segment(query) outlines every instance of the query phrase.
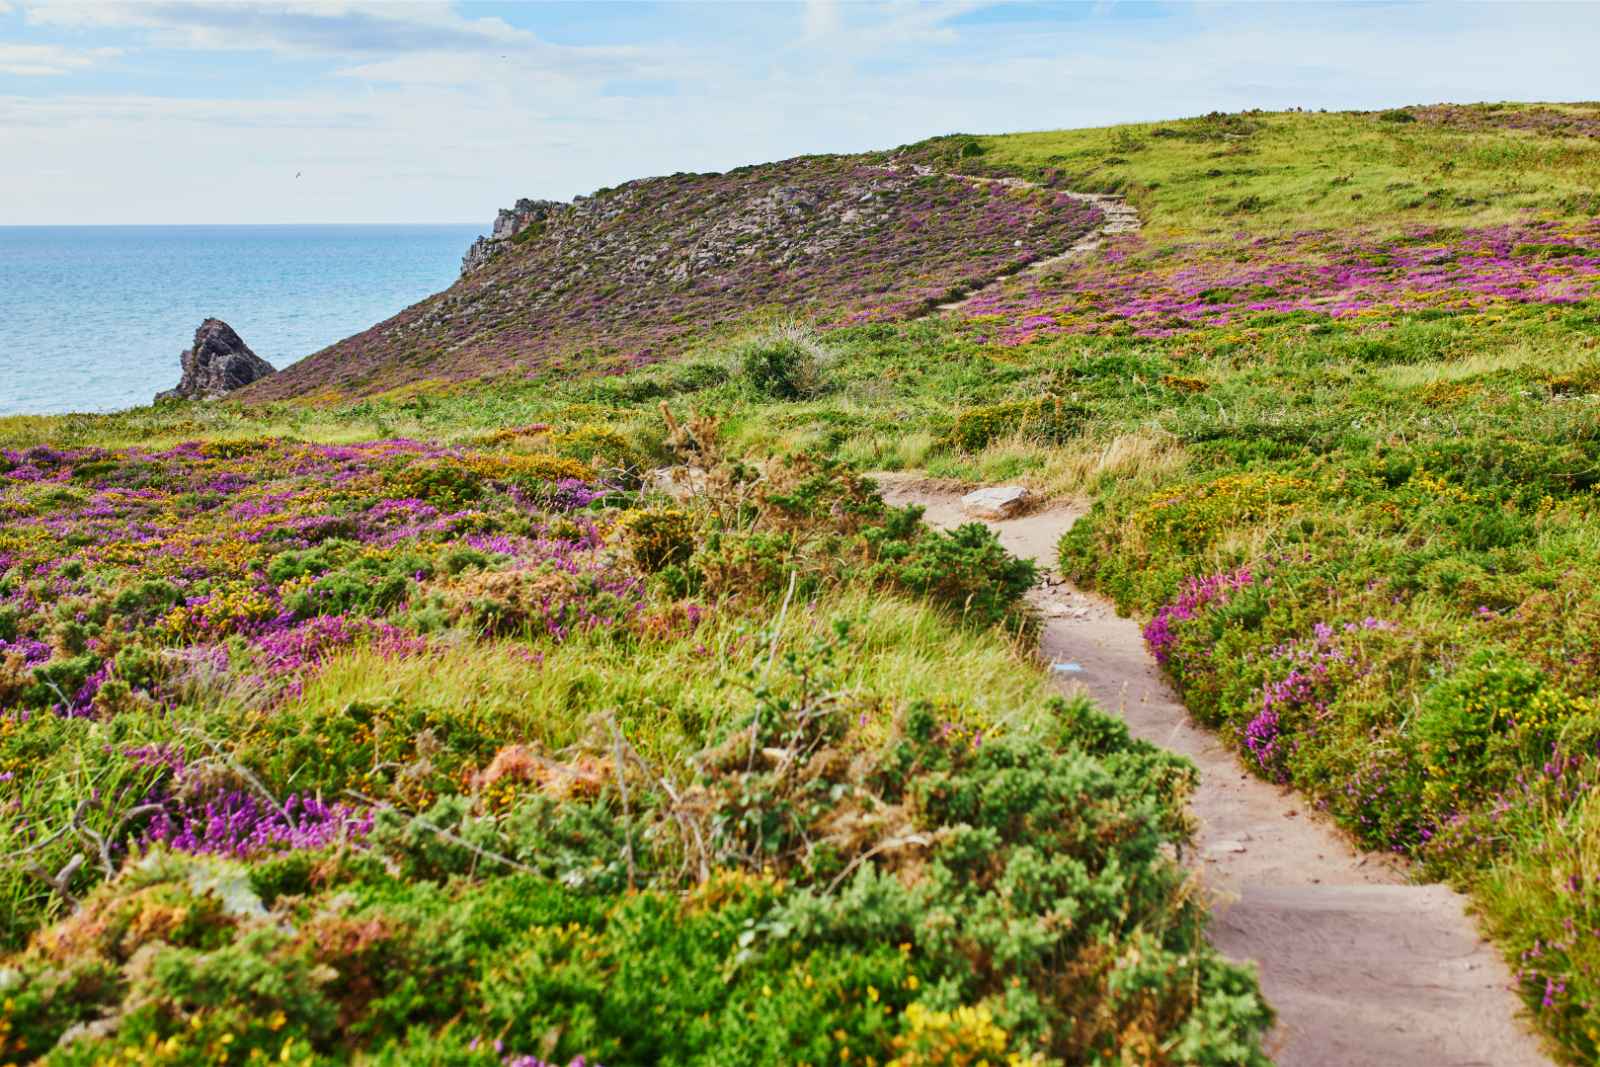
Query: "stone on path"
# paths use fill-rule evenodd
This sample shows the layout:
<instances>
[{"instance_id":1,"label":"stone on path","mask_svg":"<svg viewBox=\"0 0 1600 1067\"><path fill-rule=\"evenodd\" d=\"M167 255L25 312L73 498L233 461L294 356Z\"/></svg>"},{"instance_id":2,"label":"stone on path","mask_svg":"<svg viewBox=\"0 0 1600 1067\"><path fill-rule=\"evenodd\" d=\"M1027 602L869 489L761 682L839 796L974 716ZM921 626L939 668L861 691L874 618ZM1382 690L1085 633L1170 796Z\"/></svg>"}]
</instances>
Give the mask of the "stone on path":
<instances>
[{"instance_id":1,"label":"stone on path","mask_svg":"<svg viewBox=\"0 0 1600 1067\"><path fill-rule=\"evenodd\" d=\"M1030 494L1026 488L1019 486L999 486L979 489L963 496L960 502L962 510L975 518L993 520L1004 520L1021 513L1029 502Z\"/></svg>"}]
</instances>

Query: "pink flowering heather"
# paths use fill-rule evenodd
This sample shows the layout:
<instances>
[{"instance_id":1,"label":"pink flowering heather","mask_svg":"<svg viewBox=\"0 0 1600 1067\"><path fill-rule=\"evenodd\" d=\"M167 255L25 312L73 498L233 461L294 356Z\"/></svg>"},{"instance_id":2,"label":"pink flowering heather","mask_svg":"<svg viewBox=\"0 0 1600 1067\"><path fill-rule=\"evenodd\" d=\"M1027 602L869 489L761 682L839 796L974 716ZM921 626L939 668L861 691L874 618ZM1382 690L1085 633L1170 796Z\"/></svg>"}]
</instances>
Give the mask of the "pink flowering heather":
<instances>
[{"instance_id":1,"label":"pink flowering heather","mask_svg":"<svg viewBox=\"0 0 1600 1067\"><path fill-rule=\"evenodd\" d=\"M263 666L273 673L296 672L317 665L330 653L353 645L362 640L372 640L377 648L391 655L408 655L426 650L426 640L389 624L369 619L339 615L335 616L317 616L261 636L255 643L261 654Z\"/></svg>"},{"instance_id":2,"label":"pink flowering heather","mask_svg":"<svg viewBox=\"0 0 1600 1067\"><path fill-rule=\"evenodd\" d=\"M598 1063L590 1063L585 1056L580 1055L569 1061L565 1065L529 1054L510 1053L505 1050L504 1042L498 1038L486 1043L482 1038L474 1038L469 1045L469 1051L476 1051L487 1043L501 1058L502 1067L604 1067Z\"/></svg>"},{"instance_id":3,"label":"pink flowering heather","mask_svg":"<svg viewBox=\"0 0 1600 1067\"><path fill-rule=\"evenodd\" d=\"M1314 719L1324 716L1335 693L1336 671L1359 672L1363 669L1356 654L1345 645L1346 637L1365 631L1394 630L1395 624L1369 616L1358 622L1348 622L1339 627L1319 622L1314 625L1311 639L1287 643L1273 650L1272 659L1292 665L1281 678L1266 680L1260 690L1260 711L1246 726L1241 740L1262 771L1278 781L1288 781L1283 764L1291 743L1285 738L1286 721L1309 712Z\"/></svg>"},{"instance_id":4,"label":"pink flowering heather","mask_svg":"<svg viewBox=\"0 0 1600 1067\"><path fill-rule=\"evenodd\" d=\"M1303 314L1335 320L1374 320L1423 311L1454 313L1520 304L1567 305L1600 298L1600 219L1577 224L1533 222L1462 231L1423 227L1394 238L1335 230L1273 236L1199 240L1172 247L1157 247L1136 236L1124 237L1099 257L1067 264L1062 270L974 298L964 314L975 329L1006 344L1019 344L1047 335L1128 332L1144 337L1165 337L1200 328L1248 324L1269 315Z\"/></svg>"},{"instance_id":5,"label":"pink flowering heather","mask_svg":"<svg viewBox=\"0 0 1600 1067\"><path fill-rule=\"evenodd\" d=\"M0 658L13 654L20 654L25 665L32 666L48 661L52 654L51 645L38 640L23 638L12 642L0 641Z\"/></svg>"},{"instance_id":6,"label":"pink flowering heather","mask_svg":"<svg viewBox=\"0 0 1600 1067\"><path fill-rule=\"evenodd\" d=\"M329 805L311 794L289 796L281 811L250 793L231 791L196 804L178 804L154 817L145 835L146 843L160 843L179 851L245 858L265 852L322 848L337 841L363 838L372 827L372 814L341 804Z\"/></svg>"},{"instance_id":7,"label":"pink flowering heather","mask_svg":"<svg viewBox=\"0 0 1600 1067\"><path fill-rule=\"evenodd\" d=\"M1179 637L1177 628L1181 623L1193 619L1209 604L1226 602L1235 590L1254 583L1254 576L1247 566L1232 572L1188 579L1176 598L1161 607L1143 629L1143 638L1160 665L1167 666Z\"/></svg>"},{"instance_id":8,"label":"pink flowering heather","mask_svg":"<svg viewBox=\"0 0 1600 1067\"><path fill-rule=\"evenodd\" d=\"M1462 105L1440 104L1406 109L1417 121L1428 124L1475 131L1498 130L1514 130L1547 136L1600 139L1600 106L1572 107L1560 109L1538 106L1509 108L1497 105Z\"/></svg>"}]
</instances>

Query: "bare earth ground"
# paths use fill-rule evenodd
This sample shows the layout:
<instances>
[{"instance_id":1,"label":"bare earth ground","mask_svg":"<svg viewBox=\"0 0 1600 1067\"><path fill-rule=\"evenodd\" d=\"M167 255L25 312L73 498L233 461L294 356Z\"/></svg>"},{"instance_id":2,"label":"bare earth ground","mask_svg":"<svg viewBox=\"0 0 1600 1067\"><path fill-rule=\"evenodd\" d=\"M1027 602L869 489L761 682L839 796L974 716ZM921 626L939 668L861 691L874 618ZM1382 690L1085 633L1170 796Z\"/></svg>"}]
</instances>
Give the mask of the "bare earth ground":
<instances>
[{"instance_id":1,"label":"bare earth ground","mask_svg":"<svg viewBox=\"0 0 1600 1067\"><path fill-rule=\"evenodd\" d=\"M1145 649L1138 623L1118 616L1109 603L1071 588L1054 573L1057 540L1082 513L1069 506L1058 506L990 524L1011 553L1034 560L1047 574L1034 596L1046 619L1040 654L1059 668L1058 682L1066 692L1080 689L1127 721L1133 734L1188 757L1200 768L1200 783L1190 805L1198 823L1194 861L1212 898L1212 943L1235 959L1256 962L1264 992L1281 1017L1267 1049L1283 1067L1518 1067L1550 1063L1521 1019L1509 972L1493 947L1478 935L1460 896L1444 886L1409 884L1403 867L1385 855L1359 852L1298 794L1250 776L1214 735L1192 722ZM971 521L958 507L962 488L902 474L875 475L889 503L924 505L929 523L947 528Z\"/></svg>"}]
</instances>

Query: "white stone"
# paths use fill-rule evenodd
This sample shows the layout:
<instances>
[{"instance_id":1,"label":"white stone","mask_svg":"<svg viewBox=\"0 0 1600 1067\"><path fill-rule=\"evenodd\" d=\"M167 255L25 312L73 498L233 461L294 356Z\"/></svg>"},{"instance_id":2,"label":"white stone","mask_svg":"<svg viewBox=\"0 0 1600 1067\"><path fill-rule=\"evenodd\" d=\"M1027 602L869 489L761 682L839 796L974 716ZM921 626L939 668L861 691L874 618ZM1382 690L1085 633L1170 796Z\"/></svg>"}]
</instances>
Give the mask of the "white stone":
<instances>
[{"instance_id":1,"label":"white stone","mask_svg":"<svg viewBox=\"0 0 1600 1067\"><path fill-rule=\"evenodd\" d=\"M684 501L704 492L706 485L706 470L697 467L685 466L659 468L651 471L645 476L644 481L647 487L663 492L675 500Z\"/></svg>"},{"instance_id":2,"label":"white stone","mask_svg":"<svg viewBox=\"0 0 1600 1067\"><path fill-rule=\"evenodd\" d=\"M1001 520L1009 518L1021 512L1028 502L1030 494L1026 488L1019 486L997 486L976 490L962 497L960 502L963 511L974 517L982 519Z\"/></svg>"}]
</instances>

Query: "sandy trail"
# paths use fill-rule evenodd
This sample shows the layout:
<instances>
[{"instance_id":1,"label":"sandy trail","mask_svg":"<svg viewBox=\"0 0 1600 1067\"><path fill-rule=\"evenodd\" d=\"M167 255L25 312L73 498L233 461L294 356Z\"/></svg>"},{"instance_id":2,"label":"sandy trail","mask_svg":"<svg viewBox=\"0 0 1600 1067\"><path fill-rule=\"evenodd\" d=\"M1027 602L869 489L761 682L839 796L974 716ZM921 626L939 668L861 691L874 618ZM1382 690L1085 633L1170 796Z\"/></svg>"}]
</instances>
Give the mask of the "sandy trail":
<instances>
[{"instance_id":1,"label":"sandy trail","mask_svg":"<svg viewBox=\"0 0 1600 1067\"><path fill-rule=\"evenodd\" d=\"M1011 279L1033 275L1041 275L1058 266L1087 255L1103 246L1108 237L1140 230L1140 221L1137 211L1120 196L1112 194L1095 194L1057 191L1063 195L1098 208L1104 217L1102 223L1063 252L996 275L986 283L968 292L958 299L937 305L934 313L945 313L963 310L980 296L1000 288ZM1035 188L1034 184L1015 179L976 178L968 176L968 181Z\"/></svg>"},{"instance_id":2,"label":"sandy trail","mask_svg":"<svg viewBox=\"0 0 1600 1067\"><path fill-rule=\"evenodd\" d=\"M1002 287L1009 279L1042 274L1055 267L1084 256L1102 247L1108 237L1137 231L1142 227L1138 213L1121 195L1088 193L1054 190L1058 194L1099 209L1103 215L1101 223L1063 252L995 274L980 284L960 292L955 299L935 305L919 317L962 310L979 296ZM978 185L990 185L1037 190L1044 187L1025 179L1010 177L993 177L947 173L943 176ZM876 169L892 173L907 172L925 176L941 173L925 165L888 165Z\"/></svg>"},{"instance_id":3,"label":"sandy trail","mask_svg":"<svg viewBox=\"0 0 1600 1067\"><path fill-rule=\"evenodd\" d=\"M1034 596L1046 619L1040 649L1047 662L1080 667L1057 676L1063 689L1080 689L1127 721L1133 734L1191 758L1201 773L1191 807L1199 825L1194 860L1213 901L1212 941L1225 955L1258 964L1262 989L1280 1017L1267 1049L1283 1067L1519 1067L1551 1063L1522 1021L1510 974L1495 949L1478 935L1461 896L1443 886L1409 884L1402 866L1385 856L1359 852L1300 796L1251 776L1213 734L1192 722L1145 649L1138 625L1101 599L1081 593L1054 575L1057 540L1082 513L1061 506L990 524L1010 552L1037 562L1047 575ZM961 488L901 474L875 475L892 504L922 504L931 525L948 527L971 521L958 507Z\"/></svg>"}]
</instances>

